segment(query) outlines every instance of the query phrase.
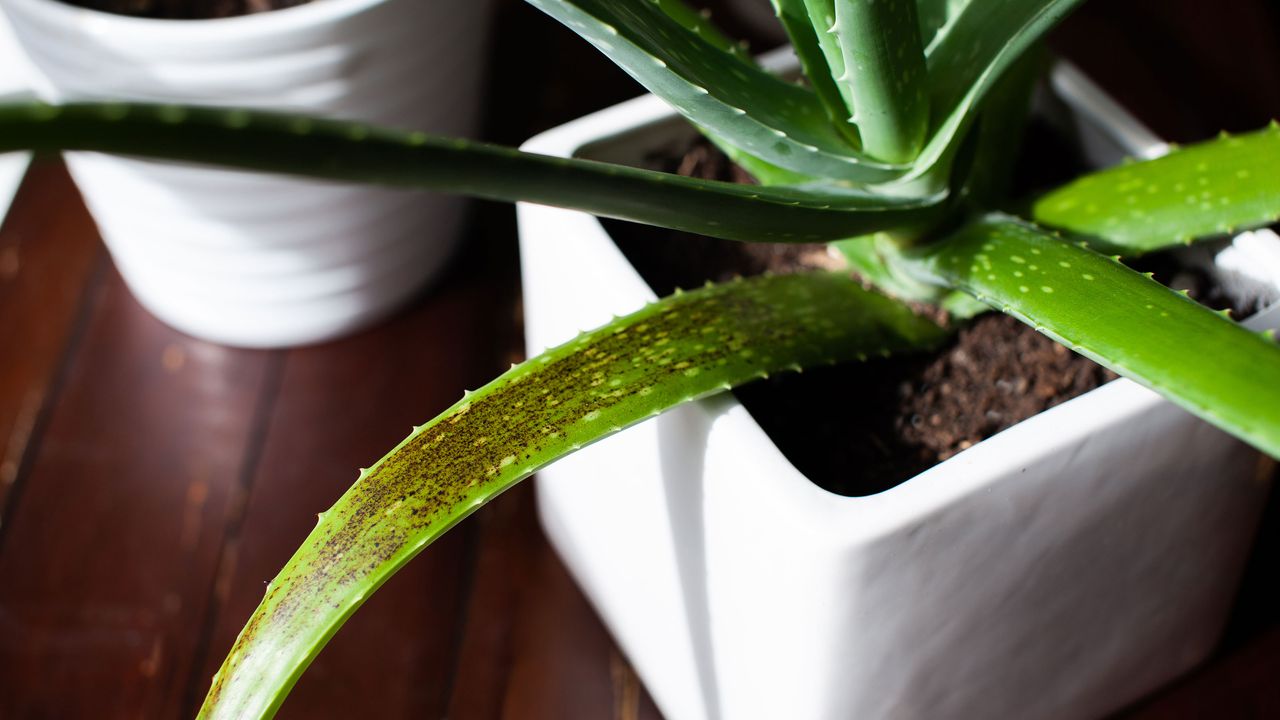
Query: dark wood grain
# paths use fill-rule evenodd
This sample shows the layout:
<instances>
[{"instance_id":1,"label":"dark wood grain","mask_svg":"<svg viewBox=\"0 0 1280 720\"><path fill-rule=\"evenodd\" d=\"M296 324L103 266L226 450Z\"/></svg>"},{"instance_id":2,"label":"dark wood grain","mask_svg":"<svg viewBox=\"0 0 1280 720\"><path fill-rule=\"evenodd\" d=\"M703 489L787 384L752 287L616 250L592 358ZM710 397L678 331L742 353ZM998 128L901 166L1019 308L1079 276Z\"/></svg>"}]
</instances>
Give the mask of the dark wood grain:
<instances>
[{"instance_id":1,"label":"dark wood grain","mask_svg":"<svg viewBox=\"0 0 1280 720\"><path fill-rule=\"evenodd\" d=\"M200 682L204 687L263 593L263 587L315 525L315 514L327 508L353 481L359 467L370 465L408 433L412 425L422 423L456 401L464 388L477 386L497 371L500 360L496 337L506 338L512 289L490 292L472 251L457 276L415 306L383 326L344 341L286 353L280 385L242 524L227 540L216 596L219 610ZM308 671L283 708L282 717L352 716L433 717L441 715L446 701L469 572L468 526L444 539L385 585L339 634Z\"/></svg>"},{"instance_id":2,"label":"dark wood grain","mask_svg":"<svg viewBox=\"0 0 1280 720\"><path fill-rule=\"evenodd\" d=\"M184 691L197 636L190 631L202 619L230 504L255 430L250 421L261 390L267 355L235 352L184 338L141 310L113 271L93 293L84 338L68 361L65 380L43 432L34 441L28 476L20 478L0 544L0 717L159 717L166 701ZM48 190L73 201L75 196L65 182Z\"/></svg>"},{"instance_id":3,"label":"dark wood grain","mask_svg":"<svg viewBox=\"0 0 1280 720\"><path fill-rule=\"evenodd\" d=\"M472 521L480 527L480 541L476 556L475 574L448 717L476 720L559 718L613 718L617 720L658 720L659 714L628 663L611 641L597 617L536 525L533 488L527 483L502 496Z\"/></svg>"},{"instance_id":4,"label":"dark wood grain","mask_svg":"<svg viewBox=\"0 0 1280 720\"><path fill-rule=\"evenodd\" d=\"M7 500L18 479L39 424L46 416L49 396L69 342L84 316L84 297L96 287L92 273L105 266L91 217L75 197L62 164L54 162L40 162L30 171L15 201L15 208L0 227L0 349L0 394L0 528L6 515Z\"/></svg>"},{"instance_id":5,"label":"dark wood grain","mask_svg":"<svg viewBox=\"0 0 1280 720\"><path fill-rule=\"evenodd\" d=\"M1280 667L1280 627L1274 627L1235 651L1223 654L1166 690L1145 701L1132 711L1121 715L1115 720L1199 720L1203 718L1213 718L1269 720L1280 717L1280 684L1277 680L1277 671Z\"/></svg>"}]
</instances>

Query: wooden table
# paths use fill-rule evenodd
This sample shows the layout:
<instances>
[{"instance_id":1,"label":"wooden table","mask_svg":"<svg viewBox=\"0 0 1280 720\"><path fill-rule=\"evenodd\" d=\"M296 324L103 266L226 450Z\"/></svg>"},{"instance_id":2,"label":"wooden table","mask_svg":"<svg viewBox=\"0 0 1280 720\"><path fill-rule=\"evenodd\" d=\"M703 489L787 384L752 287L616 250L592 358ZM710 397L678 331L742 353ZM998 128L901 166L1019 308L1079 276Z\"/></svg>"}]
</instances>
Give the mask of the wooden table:
<instances>
[{"instance_id":1,"label":"wooden table","mask_svg":"<svg viewBox=\"0 0 1280 720\"><path fill-rule=\"evenodd\" d=\"M184 337L147 315L125 290L63 168L45 161L31 171L0 237L0 718L191 717L214 670L275 572L356 472L404 436L409 426L430 417L520 355L515 229L509 208L477 203L467 233L468 247L446 281L388 323L350 339L302 350L234 351ZM470 519L387 584L321 654L284 706L283 717L659 718L653 703L544 539L525 484ZM1204 136L1209 123L1246 128L1267 113L1280 114L1276 14L1262 2L1222 3L1226 17L1201 18L1196 2L1125 2L1081 13L1058 37L1058 45L1099 74L1158 130L1177 140ZM1280 717L1280 595L1266 580L1280 569L1280 503L1273 502L1223 649L1202 668L1122 715L1129 718ZM574 39L520 4L501 6L489 135L506 142L635 93L635 88ZM1252 23L1244 40L1214 32L1241 18ZM1144 35L1140 11L1154 8L1160 35ZM518 100L529 103L520 115L508 112ZM1171 77L1191 89L1171 93ZM1218 101L1212 113L1196 103Z\"/></svg>"}]
</instances>

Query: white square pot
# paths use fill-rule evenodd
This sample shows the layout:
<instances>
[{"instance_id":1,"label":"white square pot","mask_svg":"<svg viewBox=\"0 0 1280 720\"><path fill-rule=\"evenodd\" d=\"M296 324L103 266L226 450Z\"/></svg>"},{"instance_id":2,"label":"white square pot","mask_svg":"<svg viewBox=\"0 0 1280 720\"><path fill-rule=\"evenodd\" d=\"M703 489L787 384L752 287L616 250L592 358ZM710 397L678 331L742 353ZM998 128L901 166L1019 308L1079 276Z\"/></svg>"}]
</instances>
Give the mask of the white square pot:
<instances>
[{"instance_id":1,"label":"white square pot","mask_svg":"<svg viewBox=\"0 0 1280 720\"><path fill-rule=\"evenodd\" d=\"M1036 416L887 491L867 497L840 497L822 490L794 469L730 393L686 405L588 448L538 474L542 521L552 542L626 652L668 720L939 718L1096 718L1137 698L1203 659L1219 637L1268 489L1260 455L1131 382L1121 379ZM519 212L528 344L531 354L640 306L654 297L593 217L571 211L521 204ZM646 96L535 137L525 148L537 152L635 161L652 141L683 127L661 101ZM1061 69L1054 78L1087 126L1110 114L1112 123L1086 142L1095 150L1127 141L1130 153L1158 153L1157 141L1072 72ZM1276 307L1254 321L1280 323Z\"/></svg>"},{"instance_id":2,"label":"white square pot","mask_svg":"<svg viewBox=\"0 0 1280 720\"><path fill-rule=\"evenodd\" d=\"M201 338L238 346L275 347L313 343L349 333L385 316L415 294L444 267L457 241L463 200L431 193L293 178L77 152L67 154L67 164L125 281L143 306L170 325ZM454 136L475 133L491 0L326 0L274 11L221 19L177 21L130 17L76 7L56 0L0 0L34 72L27 80L41 98L54 102L104 99L240 107L297 112Z\"/></svg>"}]
</instances>

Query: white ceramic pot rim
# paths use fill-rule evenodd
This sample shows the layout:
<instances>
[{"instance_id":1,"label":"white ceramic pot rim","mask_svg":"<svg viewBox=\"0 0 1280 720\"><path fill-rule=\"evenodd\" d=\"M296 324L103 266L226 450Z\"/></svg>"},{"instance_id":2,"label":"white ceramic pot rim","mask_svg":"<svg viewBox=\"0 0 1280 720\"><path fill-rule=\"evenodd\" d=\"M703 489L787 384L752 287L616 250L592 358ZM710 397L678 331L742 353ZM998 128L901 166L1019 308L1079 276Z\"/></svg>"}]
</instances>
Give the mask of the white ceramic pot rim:
<instances>
[{"instance_id":1,"label":"white ceramic pot rim","mask_svg":"<svg viewBox=\"0 0 1280 720\"><path fill-rule=\"evenodd\" d=\"M1031 465L1039 456L1088 442L1097 428L1127 422L1165 402L1160 396L1130 380L1121 378L1033 416L884 491L870 495L849 497L831 493L806 478L777 451L776 459L791 471L778 467L775 476L804 480L802 489L795 483L763 483L758 492L770 493L776 502L764 502L775 510L769 521L780 524L780 532L820 534L841 545L869 541L892 533L933 511L973 494L987 492L1008 473ZM562 125L527 141L522 147L524 151L568 158L649 129L683 121L665 102L653 95L645 95ZM760 443L773 443L743 407L727 394L698 401L704 410L735 431ZM1078 71L1064 65L1076 102L1088 107L1093 98ZM1280 326L1280 306L1271 306L1251 318L1247 325L1254 330ZM1124 133L1145 140L1155 137L1130 118ZM619 249L604 249L620 263L626 263ZM1062 73L1055 73L1055 85L1063 82ZM646 287L647 302L657 298ZM602 231L598 218L589 218ZM769 57L766 66L779 58ZM1108 122L1121 122L1113 115Z\"/></svg>"},{"instance_id":2,"label":"white ceramic pot rim","mask_svg":"<svg viewBox=\"0 0 1280 720\"><path fill-rule=\"evenodd\" d=\"M125 33L146 43L151 36L167 43L186 39L221 40L242 44L280 33L293 33L310 27L326 25L360 13L387 0L316 0L293 7L232 17L197 20L180 20L127 16L73 5L57 0L3 0L7 4L21 7L23 12L44 22L64 26L80 26L97 29L100 34Z\"/></svg>"}]
</instances>

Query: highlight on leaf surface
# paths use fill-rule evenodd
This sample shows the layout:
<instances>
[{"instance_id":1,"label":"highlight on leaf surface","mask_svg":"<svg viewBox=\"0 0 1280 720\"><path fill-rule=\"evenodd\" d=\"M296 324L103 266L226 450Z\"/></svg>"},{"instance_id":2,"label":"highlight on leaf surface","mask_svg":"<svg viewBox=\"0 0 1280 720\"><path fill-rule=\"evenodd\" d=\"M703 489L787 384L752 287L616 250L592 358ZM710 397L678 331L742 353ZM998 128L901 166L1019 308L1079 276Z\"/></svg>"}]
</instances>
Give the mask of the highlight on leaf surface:
<instances>
[{"instance_id":1,"label":"highlight on leaf surface","mask_svg":"<svg viewBox=\"0 0 1280 720\"><path fill-rule=\"evenodd\" d=\"M1134 271L1114 259L1069 242L1024 221L1005 215L992 213L942 241L913 251L910 261L920 275L945 286L961 289L996 309L1012 315L1073 350L1153 390L1196 415L1276 457L1280 457L1280 346Z\"/></svg>"},{"instance_id":2,"label":"highlight on leaf surface","mask_svg":"<svg viewBox=\"0 0 1280 720\"><path fill-rule=\"evenodd\" d=\"M829 24L828 35L833 36L844 65L844 71L837 81L848 88L851 118L858 129L863 149L871 156L888 162L909 163L915 159L923 145L929 121L928 79L914 0L881 0L877 2L834 2L827 0L806 0L810 5L823 7L822 22Z\"/></svg>"},{"instance_id":3,"label":"highlight on leaf surface","mask_svg":"<svg viewBox=\"0 0 1280 720\"><path fill-rule=\"evenodd\" d=\"M934 346L946 333L900 304L836 273L755 278L673 295L516 366L419 428L370 469L321 517L315 529L275 579L216 676L200 716L237 719L271 716L309 662L351 613L394 572L444 532L498 494L550 462L671 407L776 372Z\"/></svg>"},{"instance_id":4,"label":"highlight on leaf surface","mask_svg":"<svg viewBox=\"0 0 1280 720\"><path fill-rule=\"evenodd\" d=\"M856 146L860 144L851 122L851 101L845 98L848 88L836 83L835 78L843 73L843 59L840 55L833 58L840 66L833 66L828 61L821 37L810 20L806 0L771 0L776 14L791 43L805 75L827 114L830 121L844 137ZM835 67L842 68L836 72Z\"/></svg>"},{"instance_id":5,"label":"highlight on leaf surface","mask_svg":"<svg viewBox=\"0 0 1280 720\"><path fill-rule=\"evenodd\" d=\"M1132 255L1141 254L1204 237L1264 226L1280 219L1280 128L1275 124L1251 133L1218 138L1178 149L1162 157L1118 166L1084 176L1035 200L1031 212L1035 221L1083 236L1099 251Z\"/></svg>"},{"instance_id":6,"label":"highlight on leaf surface","mask_svg":"<svg viewBox=\"0 0 1280 720\"><path fill-rule=\"evenodd\" d=\"M981 109L988 92L1014 63L1083 0L1003 0L999 2L958 2L949 0L944 26L940 28L926 49L931 122L925 145L907 178L920 177L947 170L948 160Z\"/></svg>"}]
</instances>

